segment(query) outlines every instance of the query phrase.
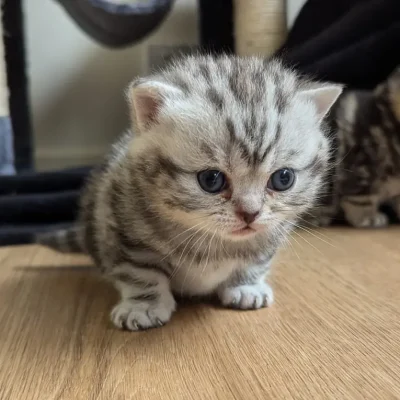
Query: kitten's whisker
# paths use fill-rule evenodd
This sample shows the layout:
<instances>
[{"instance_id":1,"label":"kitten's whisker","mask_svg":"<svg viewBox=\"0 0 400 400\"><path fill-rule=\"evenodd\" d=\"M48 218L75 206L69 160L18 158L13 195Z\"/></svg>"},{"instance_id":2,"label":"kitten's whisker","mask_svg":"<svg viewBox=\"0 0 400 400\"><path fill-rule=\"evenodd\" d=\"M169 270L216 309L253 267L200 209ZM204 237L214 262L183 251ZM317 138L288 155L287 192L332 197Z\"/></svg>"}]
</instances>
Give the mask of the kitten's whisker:
<instances>
[{"instance_id":1,"label":"kitten's whisker","mask_svg":"<svg viewBox=\"0 0 400 400\"><path fill-rule=\"evenodd\" d=\"M212 242L217 232L217 229L215 229L213 236L211 238L208 246L207 259L206 263L202 270L200 274L201 277L202 275L206 269L208 265L210 253Z\"/></svg>"},{"instance_id":2,"label":"kitten's whisker","mask_svg":"<svg viewBox=\"0 0 400 400\"><path fill-rule=\"evenodd\" d=\"M294 252L299 260L300 262L301 260L299 256L292 243L287 239L287 235L289 235L292 233L287 230L286 230L284 226L279 226L278 224L277 228L279 232L282 236L284 240L284 243L287 243ZM295 242L301 247L299 243L292 237ZM283 229L283 234L282 232Z\"/></svg>"},{"instance_id":3,"label":"kitten's whisker","mask_svg":"<svg viewBox=\"0 0 400 400\"><path fill-rule=\"evenodd\" d=\"M332 241L332 243L334 243L339 246L340 244L340 243L332 239L328 236L320 232L319 231L321 230L328 231L327 229L314 224L311 224L314 226L319 229L318 230L319 234L326 239ZM312 230L304 226L298 225L299 228L301 228L311 234L313 233ZM308 221L300 217L298 217L299 219L305 223L309 223Z\"/></svg>"},{"instance_id":4,"label":"kitten's whisker","mask_svg":"<svg viewBox=\"0 0 400 400\"><path fill-rule=\"evenodd\" d=\"M294 230L293 229L292 233L295 234L303 240L309 245L322 255L324 254L315 246L305 238L304 237L304 236L299 234L299 233ZM293 237L292 237L293 239L295 238Z\"/></svg>"},{"instance_id":5,"label":"kitten's whisker","mask_svg":"<svg viewBox=\"0 0 400 400\"><path fill-rule=\"evenodd\" d=\"M180 261L187 246L187 244L183 250L178 262L177 261L176 266L172 274L171 275L171 280L173 277L178 271L181 266L185 260L184 258L181 263ZM207 230L201 235L200 234L200 238L203 237L207 237L208 232L212 229L211 228ZM189 254L194 245L199 241L197 240L187 252L186 254ZM196 231L195 235L194 235L192 235L189 242L188 241L188 245L196 234L200 232L201 231ZM210 225L208 223L205 228L206 228Z\"/></svg>"},{"instance_id":6,"label":"kitten's whisker","mask_svg":"<svg viewBox=\"0 0 400 400\"><path fill-rule=\"evenodd\" d=\"M165 260L165 259L171 255L183 244L188 240L190 240L190 239L201 231L201 229L205 228L207 225L207 223L205 227L201 227L195 231L195 232L191 234L183 240L171 251L164 257L159 261L161 262ZM189 230L191 230L190 228Z\"/></svg>"},{"instance_id":7,"label":"kitten's whisker","mask_svg":"<svg viewBox=\"0 0 400 400\"><path fill-rule=\"evenodd\" d=\"M200 249L204 242L207 237L207 234L210 232L211 228L206 232L195 242L191 248L191 250L202 237L204 239L198 244L197 248L194 253L193 256L192 260L188 267L187 266L185 277L182 284L181 294L182 296L183 292L184 284L187 278L187 276L194 261ZM204 252L199 263L200 266L202 259L204 255ZM195 279L195 275L192 280Z\"/></svg>"},{"instance_id":8,"label":"kitten's whisker","mask_svg":"<svg viewBox=\"0 0 400 400\"><path fill-rule=\"evenodd\" d=\"M312 231L306 228L296 224L289 221L288 222L297 228L302 230L313 236L319 240L323 242L336 249L337 249L337 247L325 240L320 237L312 232Z\"/></svg>"},{"instance_id":9,"label":"kitten's whisker","mask_svg":"<svg viewBox=\"0 0 400 400\"><path fill-rule=\"evenodd\" d=\"M195 232L191 235L191 239L188 241L183 249L181 254L177 262L178 265L180 265L181 260L184 254L187 247L190 243L192 238L197 234L197 231Z\"/></svg>"},{"instance_id":10,"label":"kitten's whisker","mask_svg":"<svg viewBox=\"0 0 400 400\"><path fill-rule=\"evenodd\" d=\"M309 221L299 216L297 218L307 224L311 225L319 230L322 230L327 231L329 230L325 228L312 223ZM311 234L313 234L312 231L303 226L295 224L289 221L286 221L289 223L296 226L297 228L302 229L306 231ZM336 241L333 241L331 238L324 234L320 232L320 235L325 238L329 240L330 240L338 245L340 245L340 243ZM308 212L303 212L302 214L310 215L311 217L315 217L314 213ZM281 210L277 210L277 212L283 212L290 211L292 210L288 210L280 209Z\"/></svg>"},{"instance_id":11,"label":"kitten's whisker","mask_svg":"<svg viewBox=\"0 0 400 400\"><path fill-rule=\"evenodd\" d=\"M191 262L187 268L187 271L189 271L190 267L191 267L196 256L202 244L207 237L207 235L211 229L210 227L209 229L199 236L195 242L192 245L188 251L188 255L189 254L196 244L202 239L203 239L199 245L197 246L197 250L194 251L193 257ZM176 269L179 268L180 265L179 264L176 268ZM171 278L171 280L173 276L172 274Z\"/></svg>"},{"instance_id":12,"label":"kitten's whisker","mask_svg":"<svg viewBox=\"0 0 400 400\"><path fill-rule=\"evenodd\" d=\"M317 225L312 223L301 217L298 217L300 220L307 224L309 224L311 225L319 230L329 231L328 230L328 229ZM332 239L326 235L325 235L322 233L319 234L324 237L329 240L330 240L334 243L338 245L340 245L340 243Z\"/></svg>"},{"instance_id":13,"label":"kitten's whisker","mask_svg":"<svg viewBox=\"0 0 400 400\"><path fill-rule=\"evenodd\" d=\"M174 237L164 244L166 244L166 245L170 243L179 237L188 232L192 230L203 223L203 221L201 221L201 222L185 230Z\"/></svg>"},{"instance_id":14,"label":"kitten's whisker","mask_svg":"<svg viewBox=\"0 0 400 400\"><path fill-rule=\"evenodd\" d=\"M229 254L225 247L224 242L223 244L224 240L222 236L221 234L220 239L221 247L222 247L226 255L229 257Z\"/></svg>"}]
</instances>

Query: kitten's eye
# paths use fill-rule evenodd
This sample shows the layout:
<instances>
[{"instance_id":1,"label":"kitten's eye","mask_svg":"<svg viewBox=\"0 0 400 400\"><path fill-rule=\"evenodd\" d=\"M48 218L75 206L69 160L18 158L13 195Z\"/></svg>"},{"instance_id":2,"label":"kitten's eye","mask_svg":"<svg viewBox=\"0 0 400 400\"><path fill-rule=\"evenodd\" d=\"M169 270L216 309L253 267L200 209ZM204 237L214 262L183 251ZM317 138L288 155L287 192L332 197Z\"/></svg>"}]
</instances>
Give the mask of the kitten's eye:
<instances>
[{"instance_id":1,"label":"kitten's eye","mask_svg":"<svg viewBox=\"0 0 400 400\"><path fill-rule=\"evenodd\" d=\"M198 173L197 177L200 187L205 191L213 194L221 192L226 186L226 178L224 174L220 171L216 170L206 170Z\"/></svg>"},{"instance_id":2,"label":"kitten's eye","mask_svg":"<svg viewBox=\"0 0 400 400\"><path fill-rule=\"evenodd\" d=\"M284 168L274 172L271 176L268 182L267 187L272 190L277 191L285 191L289 189L293 186L295 178L295 174L293 170L288 168Z\"/></svg>"}]
</instances>

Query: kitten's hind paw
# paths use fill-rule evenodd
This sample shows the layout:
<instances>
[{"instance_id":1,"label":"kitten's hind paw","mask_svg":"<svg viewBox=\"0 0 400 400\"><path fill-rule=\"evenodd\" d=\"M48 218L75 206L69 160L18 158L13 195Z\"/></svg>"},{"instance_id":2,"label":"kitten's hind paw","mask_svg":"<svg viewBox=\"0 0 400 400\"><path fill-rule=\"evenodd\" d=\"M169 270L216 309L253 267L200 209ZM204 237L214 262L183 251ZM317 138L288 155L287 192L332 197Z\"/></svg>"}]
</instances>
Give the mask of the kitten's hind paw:
<instances>
[{"instance_id":1,"label":"kitten's hind paw","mask_svg":"<svg viewBox=\"0 0 400 400\"><path fill-rule=\"evenodd\" d=\"M389 223L389 219L387 215L383 213L379 212L372 216L366 217L356 225L356 227L363 228L379 228L386 227Z\"/></svg>"},{"instance_id":2,"label":"kitten's hind paw","mask_svg":"<svg viewBox=\"0 0 400 400\"><path fill-rule=\"evenodd\" d=\"M171 298L164 302L146 302L128 299L121 300L114 308L111 313L111 319L115 326L121 329L125 329L133 331L143 330L162 326L170 320L172 314L175 309L175 302L171 294Z\"/></svg>"},{"instance_id":3,"label":"kitten's hind paw","mask_svg":"<svg viewBox=\"0 0 400 400\"><path fill-rule=\"evenodd\" d=\"M227 287L220 290L218 294L222 304L226 307L244 309L256 309L272 305L273 301L273 291L271 287L263 282L261 282L254 285L243 285L235 287Z\"/></svg>"}]
</instances>

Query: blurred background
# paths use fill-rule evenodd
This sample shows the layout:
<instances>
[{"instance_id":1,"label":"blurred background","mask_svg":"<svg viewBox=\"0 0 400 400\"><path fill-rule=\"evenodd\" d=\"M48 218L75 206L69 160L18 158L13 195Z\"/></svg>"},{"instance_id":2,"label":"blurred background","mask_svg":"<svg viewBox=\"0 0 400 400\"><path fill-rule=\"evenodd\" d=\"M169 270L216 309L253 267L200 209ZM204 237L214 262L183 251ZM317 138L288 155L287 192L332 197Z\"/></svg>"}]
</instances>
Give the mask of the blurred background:
<instances>
[{"instance_id":1,"label":"blurred background","mask_svg":"<svg viewBox=\"0 0 400 400\"><path fill-rule=\"evenodd\" d=\"M372 90L386 79L400 63L400 0L7 0L1 1L0 83L0 245L30 243L37 233L71 225L76 219L81 189L93 166L99 163L117 137L129 127L128 112L124 91L130 81L139 75L146 75L153 69L161 66L175 55L193 51L217 54L255 55L265 57L278 56L289 66L316 79L342 83L350 90Z\"/></svg>"}]
</instances>

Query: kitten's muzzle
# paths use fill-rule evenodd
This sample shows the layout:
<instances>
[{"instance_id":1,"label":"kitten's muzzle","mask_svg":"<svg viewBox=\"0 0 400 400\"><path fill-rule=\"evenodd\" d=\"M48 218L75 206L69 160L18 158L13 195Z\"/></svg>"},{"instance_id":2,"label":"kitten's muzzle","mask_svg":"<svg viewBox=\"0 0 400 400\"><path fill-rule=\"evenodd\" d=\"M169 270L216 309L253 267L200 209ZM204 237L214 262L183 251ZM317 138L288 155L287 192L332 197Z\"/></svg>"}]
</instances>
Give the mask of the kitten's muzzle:
<instances>
[{"instance_id":1,"label":"kitten's muzzle","mask_svg":"<svg viewBox=\"0 0 400 400\"><path fill-rule=\"evenodd\" d=\"M259 215L260 213L260 211L254 212L249 212L239 209L235 211L237 217L243 221L248 225L249 225L254 222Z\"/></svg>"}]
</instances>

